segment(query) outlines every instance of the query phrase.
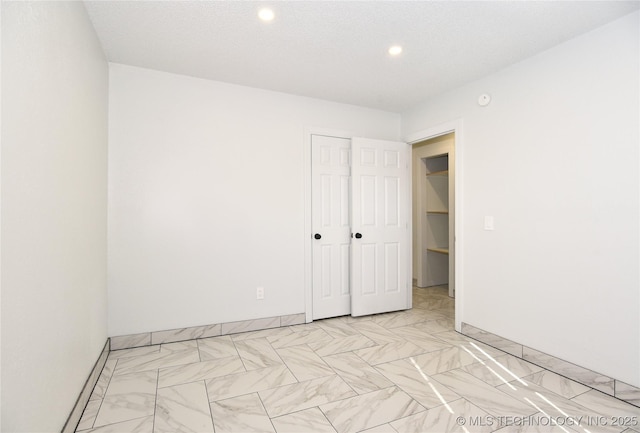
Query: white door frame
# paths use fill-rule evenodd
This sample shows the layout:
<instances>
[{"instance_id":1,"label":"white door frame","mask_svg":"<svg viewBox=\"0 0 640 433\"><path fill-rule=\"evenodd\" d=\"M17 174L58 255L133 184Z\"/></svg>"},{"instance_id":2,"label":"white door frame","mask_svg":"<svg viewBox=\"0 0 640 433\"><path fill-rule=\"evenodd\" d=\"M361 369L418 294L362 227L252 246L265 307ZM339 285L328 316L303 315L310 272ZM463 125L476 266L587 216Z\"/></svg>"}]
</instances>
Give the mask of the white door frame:
<instances>
[{"instance_id":1,"label":"white door frame","mask_svg":"<svg viewBox=\"0 0 640 433\"><path fill-rule=\"evenodd\" d=\"M445 156L449 159L448 170L448 208L449 212L448 221L448 235L447 244L449 248L450 259L447 259L449 279L448 287L449 291L449 296L454 297L455 283L455 270L454 263L455 245L454 241L455 217L455 153L454 146L446 142L438 142L432 143L428 140L419 144L429 143L413 151L413 161L415 165L417 180L417 201L413 206L418 208L415 224L419 246L414 253L418 263L417 270L417 287L424 287L435 284L430 278L426 268L425 255L431 255L425 249L427 217L426 198L426 184L425 179L427 171L424 161L431 158Z\"/></svg>"},{"instance_id":2,"label":"white door frame","mask_svg":"<svg viewBox=\"0 0 640 433\"><path fill-rule=\"evenodd\" d=\"M455 245L454 250L455 276L455 329L460 333L464 312L464 292L463 269L463 191L463 119L457 119L452 121L433 126L433 127L410 134L403 140L412 146L417 143L450 133L455 133L455 148L454 157L455 171L454 175L455 189L454 241Z\"/></svg>"}]
</instances>

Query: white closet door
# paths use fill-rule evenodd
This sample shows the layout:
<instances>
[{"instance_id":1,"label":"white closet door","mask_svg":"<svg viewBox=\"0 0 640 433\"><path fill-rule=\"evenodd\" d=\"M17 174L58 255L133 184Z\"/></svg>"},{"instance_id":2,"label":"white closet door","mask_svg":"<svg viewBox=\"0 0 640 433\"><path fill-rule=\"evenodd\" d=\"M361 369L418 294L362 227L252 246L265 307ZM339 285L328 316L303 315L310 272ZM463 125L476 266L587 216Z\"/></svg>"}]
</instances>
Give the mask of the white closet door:
<instances>
[{"instance_id":1,"label":"white closet door","mask_svg":"<svg viewBox=\"0 0 640 433\"><path fill-rule=\"evenodd\" d=\"M312 135L312 229L313 243L312 250L313 262L312 281L313 303L313 320L351 314L350 281L350 157L351 139Z\"/></svg>"},{"instance_id":2,"label":"white closet door","mask_svg":"<svg viewBox=\"0 0 640 433\"><path fill-rule=\"evenodd\" d=\"M352 230L351 293L351 315L358 316L400 310L410 308L411 285L409 281L409 251L410 243L408 226L410 206L409 196L410 192L408 161L410 148L406 143L356 138L352 138Z\"/></svg>"}]
</instances>

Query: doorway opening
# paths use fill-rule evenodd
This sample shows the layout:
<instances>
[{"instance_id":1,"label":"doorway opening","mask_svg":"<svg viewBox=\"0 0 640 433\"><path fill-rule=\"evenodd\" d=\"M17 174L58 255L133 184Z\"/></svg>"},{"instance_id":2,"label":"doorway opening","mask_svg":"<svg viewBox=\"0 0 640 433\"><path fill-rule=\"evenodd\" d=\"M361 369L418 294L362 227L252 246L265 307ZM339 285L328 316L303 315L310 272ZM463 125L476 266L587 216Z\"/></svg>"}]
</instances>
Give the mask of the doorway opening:
<instances>
[{"instance_id":1,"label":"doorway opening","mask_svg":"<svg viewBox=\"0 0 640 433\"><path fill-rule=\"evenodd\" d=\"M455 131L446 134L412 143L413 185L413 277L414 285L419 288L443 288L451 298L455 297L455 152Z\"/></svg>"}]
</instances>

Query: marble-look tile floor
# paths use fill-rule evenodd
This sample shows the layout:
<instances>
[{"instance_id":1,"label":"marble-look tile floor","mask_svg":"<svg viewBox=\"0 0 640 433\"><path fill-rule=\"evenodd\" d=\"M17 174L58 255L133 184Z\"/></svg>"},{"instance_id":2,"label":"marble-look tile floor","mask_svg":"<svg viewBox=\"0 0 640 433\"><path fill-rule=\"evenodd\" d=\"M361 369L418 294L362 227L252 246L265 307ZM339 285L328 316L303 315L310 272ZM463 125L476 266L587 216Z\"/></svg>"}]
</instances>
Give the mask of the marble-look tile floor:
<instances>
[{"instance_id":1,"label":"marble-look tile floor","mask_svg":"<svg viewBox=\"0 0 640 433\"><path fill-rule=\"evenodd\" d=\"M116 351L111 353L78 426L77 432L153 433L172 432L275 432L279 433L328 432L337 433L360 432L378 433L455 432L613 432L640 433L640 409L462 335L454 331L454 300L448 297L446 286L423 289L414 288L414 309L360 318L343 317L317 321L309 324Z\"/></svg>"}]
</instances>

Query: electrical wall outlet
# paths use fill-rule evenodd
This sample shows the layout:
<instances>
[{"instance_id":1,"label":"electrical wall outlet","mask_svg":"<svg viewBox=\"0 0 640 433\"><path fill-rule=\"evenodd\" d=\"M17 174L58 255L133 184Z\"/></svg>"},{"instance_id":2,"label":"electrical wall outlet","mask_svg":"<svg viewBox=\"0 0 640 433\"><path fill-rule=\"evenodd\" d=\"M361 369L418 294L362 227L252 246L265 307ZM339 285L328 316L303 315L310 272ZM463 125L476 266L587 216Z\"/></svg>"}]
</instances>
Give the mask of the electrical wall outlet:
<instances>
[{"instance_id":1,"label":"electrical wall outlet","mask_svg":"<svg viewBox=\"0 0 640 433\"><path fill-rule=\"evenodd\" d=\"M256 294L256 299L260 300L264 299L264 287L257 287Z\"/></svg>"}]
</instances>

